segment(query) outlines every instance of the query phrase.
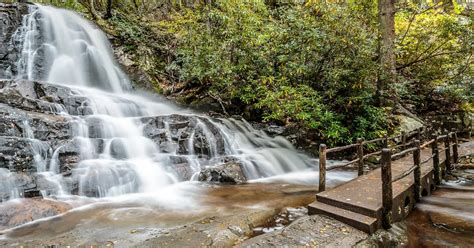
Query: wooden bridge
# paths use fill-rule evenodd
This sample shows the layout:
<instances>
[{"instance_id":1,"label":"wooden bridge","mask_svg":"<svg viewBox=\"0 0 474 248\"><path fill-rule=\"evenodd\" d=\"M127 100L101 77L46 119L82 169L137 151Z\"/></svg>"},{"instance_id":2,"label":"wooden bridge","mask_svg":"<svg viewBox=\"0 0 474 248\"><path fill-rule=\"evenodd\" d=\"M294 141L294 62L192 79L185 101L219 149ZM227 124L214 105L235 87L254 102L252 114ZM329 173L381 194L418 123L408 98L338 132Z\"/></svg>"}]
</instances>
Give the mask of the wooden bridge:
<instances>
[{"instance_id":1,"label":"wooden bridge","mask_svg":"<svg viewBox=\"0 0 474 248\"><path fill-rule=\"evenodd\" d=\"M319 192L316 196L316 201L308 206L309 214L324 214L359 229L371 234L382 227L389 228L391 223L403 220L411 211L422 196L430 195L441 181L443 176L451 171L459 156L468 153L467 149L460 147L458 143L457 133L452 132L442 136L434 137L421 145L424 131L420 129L407 134L403 133L398 136L390 138L386 137L369 141L358 140L355 144L327 149L324 144L320 144L320 169ZM348 166L357 164L358 170L358 177L346 183L325 191L326 171ZM357 149L357 159L341 165L326 168L326 157L328 153L346 151L350 149ZM364 174L364 160L372 156L381 155L379 168ZM383 144L384 149L364 155L364 148L379 141ZM413 156L408 156L411 152Z\"/></svg>"}]
</instances>

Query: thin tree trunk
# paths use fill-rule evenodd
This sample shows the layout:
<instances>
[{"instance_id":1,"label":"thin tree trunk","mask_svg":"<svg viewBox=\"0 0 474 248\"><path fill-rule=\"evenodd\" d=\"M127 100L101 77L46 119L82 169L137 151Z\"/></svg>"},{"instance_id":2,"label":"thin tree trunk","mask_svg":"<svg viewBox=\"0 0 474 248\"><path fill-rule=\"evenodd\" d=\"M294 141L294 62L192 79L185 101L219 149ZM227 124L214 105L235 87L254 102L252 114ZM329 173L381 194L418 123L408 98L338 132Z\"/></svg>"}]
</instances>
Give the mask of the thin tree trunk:
<instances>
[{"instance_id":1,"label":"thin tree trunk","mask_svg":"<svg viewBox=\"0 0 474 248\"><path fill-rule=\"evenodd\" d=\"M95 9L95 4L94 0L80 0L79 3L80 3L88 9L93 19L95 20L99 19L99 15Z\"/></svg>"},{"instance_id":2,"label":"thin tree trunk","mask_svg":"<svg viewBox=\"0 0 474 248\"><path fill-rule=\"evenodd\" d=\"M395 97L393 92L387 92L396 81L396 71L394 50L395 30L394 24L395 6L395 0L378 0L379 22L379 42L378 47L380 68L381 68L378 76L377 85L377 100L380 105L385 105L389 97L388 96Z\"/></svg>"},{"instance_id":3,"label":"thin tree trunk","mask_svg":"<svg viewBox=\"0 0 474 248\"><path fill-rule=\"evenodd\" d=\"M106 11L106 15L105 13L104 19L108 19L112 17L112 0L107 0Z\"/></svg>"}]
</instances>

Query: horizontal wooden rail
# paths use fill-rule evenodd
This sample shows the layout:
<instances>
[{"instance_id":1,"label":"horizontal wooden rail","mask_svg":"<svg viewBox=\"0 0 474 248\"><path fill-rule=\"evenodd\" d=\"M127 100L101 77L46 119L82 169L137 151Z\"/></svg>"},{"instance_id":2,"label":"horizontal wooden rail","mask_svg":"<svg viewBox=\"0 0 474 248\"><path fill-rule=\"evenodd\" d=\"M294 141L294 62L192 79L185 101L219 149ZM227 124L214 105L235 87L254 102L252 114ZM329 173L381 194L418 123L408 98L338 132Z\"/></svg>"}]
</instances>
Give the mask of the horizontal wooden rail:
<instances>
[{"instance_id":1,"label":"horizontal wooden rail","mask_svg":"<svg viewBox=\"0 0 474 248\"><path fill-rule=\"evenodd\" d=\"M392 157L392 159L400 157L405 155L416 150L418 148L414 147L412 148L410 148L402 151L398 153L394 154L390 157Z\"/></svg>"},{"instance_id":2,"label":"horizontal wooden rail","mask_svg":"<svg viewBox=\"0 0 474 248\"><path fill-rule=\"evenodd\" d=\"M432 139L428 141L421 145L420 148L422 149L432 144L435 140L436 139Z\"/></svg>"},{"instance_id":3,"label":"horizontal wooden rail","mask_svg":"<svg viewBox=\"0 0 474 248\"><path fill-rule=\"evenodd\" d=\"M392 183L396 182L404 178L409 175L416 169L417 165L415 165L411 167L406 171L398 176L392 180Z\"/></svg>"},{"instance_id":4,"label":"horizontal wooden rail","mask_svg":"<svg viewBox=\"0 0 474 248\"><path fill-rule=\"evenodd\" d=\"M364 146L366 144L376 143L377 142L384 141L388 138L385 137L381 137L383 138L372 139L374 140L365 141L363 142Z\"/></svg>"},{"instance_id":5,"label":"horizontal wooden rail","mask_svg":"<svg viewBox=\"0 0 474 248\"><path fill-rule=\"evenodd\" d=\"M420 163L420 165L427 163L435 157L434 153L433 155L429 157Z\"/></svg>"},{"instance_id":6,"label":"horizontal wooden rail","mask_svg":"<svg viewBox=\"0 0 474 248\"><path fill-rule=\"evenodd\" d=\"M355 159L355 160L350 161L346 163L334 165L335 166L331 166L326 169L328 171L333 170L338 168L342 168L358 162L359 162L359 159Z\"/></svg>"},{"instance_id":7,"label":"horizontal wooden rail","mask_svg":"<svg viewBox=\"0 0 474 248\"><path fill-rule=\"evenodd\" d=\"M446 147L439 149L439 152L443 152L447 151L450 147Z\"/></svg>"},{"instance_id":8,"label":"horizontal wooden rail","mask_svg":"<svg viewBox=\"0 0 474 248\"><path fill-rule=\"evenodd\" d=\"M449 136L447 135L440 135L442 136L438 136L438 140L443 140L447 138Z\"/></svg>"},{"instance_id":9,"label":"horizontal wooden rail","mask_svg":"<svg viewBox=\"0 0 474 248\"><path fill-rule=\"evenodd\" d=\"M394 149L402 147L406 147L414 144L414 141L410 141L412 142L404 143L394 146L390 147L390 148Z\"/></svg>"},{"instance_id":10,"label":"horizontal wooden rail","mask_svg":"<svg viewBox=\"0 0 474 248\"><path fill-rule=\"evenodd\" d=\"M351 148L356 147L359 145L357 144L351 144L349 145L338 147L331 148L326 150L326 153L337 152L345 150Z\"/></svg>"},{"instance_id":11,"label":"horizontal wooden rail","mask_svg":"<svg viewBox=\"0 0 474 248\"><path fill-rule=\"evenodd\" d=\"M380 155L382 151L377 151L372 153L364 155L363 157L364 159L372 156Z\"/></svg>"}]
</instances>

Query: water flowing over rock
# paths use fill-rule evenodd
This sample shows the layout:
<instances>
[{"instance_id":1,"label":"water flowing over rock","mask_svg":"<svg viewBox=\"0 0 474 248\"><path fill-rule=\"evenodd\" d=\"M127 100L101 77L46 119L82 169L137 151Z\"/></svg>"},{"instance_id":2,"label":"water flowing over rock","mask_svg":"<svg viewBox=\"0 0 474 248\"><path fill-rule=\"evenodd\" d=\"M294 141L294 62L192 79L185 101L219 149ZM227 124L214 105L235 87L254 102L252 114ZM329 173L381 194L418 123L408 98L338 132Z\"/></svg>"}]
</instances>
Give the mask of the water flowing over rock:
<instances>
[{"instance_id":1,"label":"water flowing over rock","mask_svg":"<svg viewBox=\"0 0 474 248\"><path fill-rule=\"evenodd\" d=\"M21 25L23 16L28 13L28 6L21 4L8 4L0 3L0 78L8 78L13 76L17 72L15 65L19 58L21 49L20 42L13 37L18 29Z\"/></svg>"},{"instance_id":2,"label":"water flowing over rock","mask_svg":"<svg viewBox=\"0 0 474 248\"><path fill-rule=\"evenodd\" d=\"M131 83L114 59L106 36L92 24L73 12L50 7L20 4L16 5L0 5L0 20L8 26L0 29L1 36L0 53L13 54L7 59L0 59L0 67L2 71L0 83L0 201L21 197L44 196L60 198L75 195L90 197L111 197L134 193L152 193L176 183L191 180L226 183L243 183L247 180L278 175L298 170L310 169L312 162L307 156L297 152L289 142L281 137L271 138L265 132L256 130L244 121L229 119L215 119L180 109L156 97L145 97L131 91Z\"/></svg>"}]
</instances>

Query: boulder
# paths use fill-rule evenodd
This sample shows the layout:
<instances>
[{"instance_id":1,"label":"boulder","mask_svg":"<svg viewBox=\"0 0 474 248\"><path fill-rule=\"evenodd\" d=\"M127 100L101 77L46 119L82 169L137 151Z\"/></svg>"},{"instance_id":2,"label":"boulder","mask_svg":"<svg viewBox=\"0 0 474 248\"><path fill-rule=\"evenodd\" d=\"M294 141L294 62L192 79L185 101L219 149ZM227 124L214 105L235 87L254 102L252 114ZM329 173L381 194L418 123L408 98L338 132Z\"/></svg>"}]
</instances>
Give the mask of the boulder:
<instances>
[{"instance_id":1,"label":"boulder","mask_svg":"<svg viewBox=\"0 0 474 248\"><path fill-rule=\"evenodd\" d=\"M223 164L207 167L202 170L199 175L198 180L201 181L214 183L233 184L244 184L247 180L242 170L241 164L236 162L229 162Z\"/></svg>"},{"instance_id":2,"label":"boulder","mask_svg":"<svg viewBox=\"0 0 474 248\"><path fill-rule=\"evenodd\" d=\"M408 133L416 130L420 128L424 127L424 124L416 119L408 116L402 115L397 116L398 120L399 118L400 124L399 131Z\"/></svg>"}]
</instances>

